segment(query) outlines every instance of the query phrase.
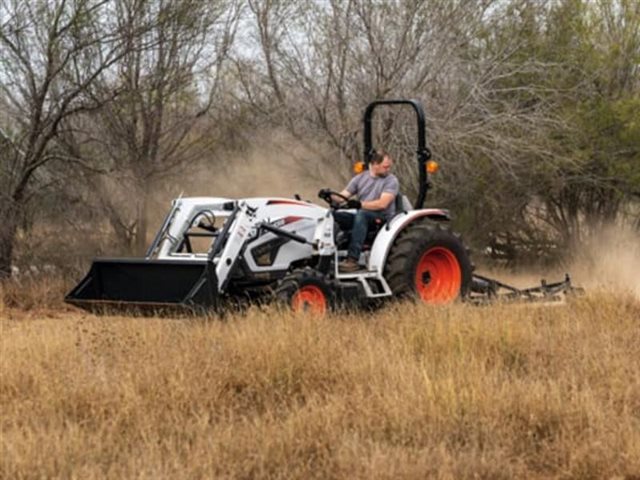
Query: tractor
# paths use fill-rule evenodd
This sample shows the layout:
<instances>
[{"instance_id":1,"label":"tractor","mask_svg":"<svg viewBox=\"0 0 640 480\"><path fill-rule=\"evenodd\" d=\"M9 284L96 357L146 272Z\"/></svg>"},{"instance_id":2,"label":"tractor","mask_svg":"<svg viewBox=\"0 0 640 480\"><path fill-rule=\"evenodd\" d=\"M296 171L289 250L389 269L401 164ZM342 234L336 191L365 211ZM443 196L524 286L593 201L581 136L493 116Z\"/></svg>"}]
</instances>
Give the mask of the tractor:
<instances>
[{"instance_id":1,"label":"tractor","mask_svg":"<svg viewBox=\"0 0 640 480\"><path fill-rule=\"evenodd\" d=\"M335 200L339 193L324 189L318 194L327 205L319 205L299 198L248 198L196 197L175 199L144 258L96 258L88 273L64 299L69 303L94 312L113 307L160 310L179 308L199 312L223 309L227 306L275 299L293 310L322 314L333 309L377 305L389 299L410 298L430 304L445 304L460 300L481 303L494 299L557 300L564 294L577 291L568 275L562 281L522 290L475 273L468 252L460 237L451 230L449 211L438 208L424 208L432 171L437 167L426 144L425 114L419 100L374 100L364 111L364 160L362 168L367 169L374 152L371 120L378 106L409 106L415 111L417 122L418 195L413 204L401 192L395 197L396 215L369 230L359 261L361 270L343 274L337 266L345 256L350 233L337 228L333 213L346 205Z\"/></svg>"}]
</instances>

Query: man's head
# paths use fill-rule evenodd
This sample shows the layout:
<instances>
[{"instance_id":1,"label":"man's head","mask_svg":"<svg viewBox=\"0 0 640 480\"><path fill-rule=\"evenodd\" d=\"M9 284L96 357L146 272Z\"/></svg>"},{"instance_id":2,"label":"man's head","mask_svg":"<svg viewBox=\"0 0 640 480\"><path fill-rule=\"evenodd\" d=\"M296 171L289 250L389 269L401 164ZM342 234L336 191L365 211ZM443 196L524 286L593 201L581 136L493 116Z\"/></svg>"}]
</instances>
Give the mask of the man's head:
<instances>
[{"instance_id":1,"label":"man's head","mask_svg":"<svg viewBox=\"0 0 640 480\"><path fill-rule=\"evenodd\" d=\"M384 177L390 174L391 169L393 162L392 158L385 152L375 152L372 157L370 163L369 168L370 172L373 176Z\"/></svg>"}]
</instances>

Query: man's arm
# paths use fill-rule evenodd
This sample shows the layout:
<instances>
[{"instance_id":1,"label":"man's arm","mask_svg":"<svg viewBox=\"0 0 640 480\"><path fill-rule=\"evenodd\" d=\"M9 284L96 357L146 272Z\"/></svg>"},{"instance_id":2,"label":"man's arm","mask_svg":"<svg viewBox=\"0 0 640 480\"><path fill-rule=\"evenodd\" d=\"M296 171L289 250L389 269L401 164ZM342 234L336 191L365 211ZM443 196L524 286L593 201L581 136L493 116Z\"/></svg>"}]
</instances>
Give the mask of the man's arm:
<instances>
[{"instance_id":1,"label":"man's arm","mask_svg":"<svg viewBox=\"0 0 640 480\"><path fill-rule=\"evenodd\" d=\"M332 194L331 197L333 201L339 204L343 203L345 200L341 197L334 194ZM348 199L352 197L353 195L352 193L345 189L339 193L339 194Z\"/></svg>"},{"instance_id":2,"label":"man's arm","mask_svg":"<svg viewBox=\"0 0 640 480\"><path fill-rule=\"evenodd\" d=\"M361 202L362 207L361 208L372 211L378 211L385 210L395 198L395 194L387 192L383 192L380 197L380 198L376 200L364 201Z\"/></svg>"}]
</instances>

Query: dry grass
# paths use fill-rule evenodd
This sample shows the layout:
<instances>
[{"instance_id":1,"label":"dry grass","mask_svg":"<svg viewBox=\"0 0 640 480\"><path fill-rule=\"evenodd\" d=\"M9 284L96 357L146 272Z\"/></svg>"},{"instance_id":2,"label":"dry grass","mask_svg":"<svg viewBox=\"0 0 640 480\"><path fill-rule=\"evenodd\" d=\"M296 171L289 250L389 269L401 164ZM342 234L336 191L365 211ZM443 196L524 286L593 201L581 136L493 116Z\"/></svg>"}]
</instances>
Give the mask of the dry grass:
<instances>
[{"instance_id":1,"label":"dry grass","mask_svg":"<svg viewBox=\"0 0 640 480\"><path fill-rule=\"evenodd\" d=\"M23 276L6 281L0 281L0 318L9 316L10 314L23 317L30 312L37 316L46 316L50 313L64 311L75 311L64 305L64 297L71 287L62 276L56 275L39 274Z\"/></svg>"},{"instance_id":2,"label":"dry grass","mask_svg":"<svg viewBox=\"0 0 640 480\"><path fill-rule=\"evenodd\" d=\"M5 478L454 478L639 478L640 469L640 303L632 295L591 293L587 297L556 307L514 306L430 308L403 304L369 315L316 319L257 309L225 321L98 317L57 309L23 311L6 305L0 311L0 392L1 426L0 477Z\"/></svg>"}]
</instances>

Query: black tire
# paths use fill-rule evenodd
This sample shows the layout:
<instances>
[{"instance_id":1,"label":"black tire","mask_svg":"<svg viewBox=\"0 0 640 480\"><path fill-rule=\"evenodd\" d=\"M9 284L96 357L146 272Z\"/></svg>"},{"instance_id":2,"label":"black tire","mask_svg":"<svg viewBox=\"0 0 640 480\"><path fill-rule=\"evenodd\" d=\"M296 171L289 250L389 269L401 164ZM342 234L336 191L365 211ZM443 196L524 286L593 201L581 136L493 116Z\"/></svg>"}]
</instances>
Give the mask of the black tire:
<instances>
[{"instance_id":1,"label":"black tire","mask_svg":"<svg viewBox=\"0 0 640 480\"><path fill-rule=\"evenodd\" d=\"M307 266L306 268L293 271L283 278L276 289L275 294L276 299L283 308L290 309L294 311L311 311L311 313L322 315L336 309L336 289L332 282L322 273Z\"/></svg>"},{"instance_id":2,"label":"black tire","mask_svg":"<svg viewBox=\"0 0 640 480\"><path fill-rule=\"evenodd\" d=\"M460 237L438 223L421 221L408 226L398 235L387 258L384 275L394 295L399 298L412 298L435 304L449 303L458 298L463 298L468 294L472 279L472 267L467 250Z\"/></svg>"}]
</instances>

